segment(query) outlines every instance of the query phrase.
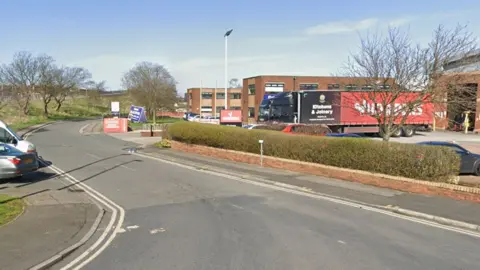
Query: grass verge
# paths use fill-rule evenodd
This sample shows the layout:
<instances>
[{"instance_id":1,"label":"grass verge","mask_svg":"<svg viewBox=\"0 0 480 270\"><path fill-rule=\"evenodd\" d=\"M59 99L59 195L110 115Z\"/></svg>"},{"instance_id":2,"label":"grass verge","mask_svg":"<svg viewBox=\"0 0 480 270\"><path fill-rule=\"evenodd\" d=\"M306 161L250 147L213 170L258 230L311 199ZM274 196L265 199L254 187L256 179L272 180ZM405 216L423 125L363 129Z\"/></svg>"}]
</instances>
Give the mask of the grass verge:
<instances>
[{"instance_id":1,"label":"grass verge","mask_svg":"<svg viewBox=\"0 0 480 270\"><path fill-rule=\"evenodd\" d=\"M180 118L166 117L158 117L156 120L156 124L166 124L175 123L181 121L183 121L184 120ZM149 121L146 123L135 123L129 122L129 127L133 129L133 130L137 130L142 129L144 125L148 125L153 124L153 121Z\"/></svg>"},{"instance_id":2,"label":"grass verge","mask_svg":"<svg viewBox=\"0 0 480 270\"><path fill-rule=\"evenodd\" d=\"M23 200L18 198L12 197L4 194L0 194L0 226L1 226L11 221L21 214L23 210L24 204Z\"/></svg>"}]
</instances>

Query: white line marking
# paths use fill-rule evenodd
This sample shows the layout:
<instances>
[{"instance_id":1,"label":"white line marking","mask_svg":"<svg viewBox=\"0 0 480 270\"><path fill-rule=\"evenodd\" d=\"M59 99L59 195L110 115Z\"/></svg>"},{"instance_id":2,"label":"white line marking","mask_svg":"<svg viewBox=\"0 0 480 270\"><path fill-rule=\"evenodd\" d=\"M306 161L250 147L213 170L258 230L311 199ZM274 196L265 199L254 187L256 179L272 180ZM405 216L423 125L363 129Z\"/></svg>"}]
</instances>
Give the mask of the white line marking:
<instances>
[{"instance_id":1,"label":"white line marking","mask_svg":"<svg viewBox=\"0 0 480 270\"><path fill-rule=\"evenodd\" d=\"M129 231L134 229L138 229L140 227L137 225L131 225L133 226L128 226L125 228Z\"/></svg>"},{"instance_id":2,"label":"white line marking","mask_svg":"<svg viewBox=\"0 0 480 270\"><path fill-rule=\"evenodd\" d=\"M85 128L89 126L91 124L86 124L86 125L82 127L79 131L80 134L83 134Z\"/></svg>"},{"instance_id":3,"label":"white line marking","mask_svg":"<svg viewBox=\"0 0 480 270\"><path fill-rule=\"evenodd\" d=\"M115 225L115 228L121 228L122 223L123 224L125 212L124 209L109 199L99 192L87 185L77 180L71 175L52 165L47 167L58 173L63 175L66 179L72 183L77 185L83 188L85 192L103 204L107 207L112 211L112 217L109 223L102 234L97 241L82 254L61 269L64 270L69 269L79 262L84 258L86 259L73 269L79 269L88 263L96 257L111 243L118 232L118 229L111 229L114 227L114 223L117 217L118 212L120 213L119 216L118 221ZM110 236L100 248L93 254L87 258L86 257L96 248L100 245L110 232L112 232Z\"/></svg>"},{"instance_id":4,"label":"white line marking","mask_svg":"<svg viewBox=\"0 0 480 270\"><path fill-rule=\"evenodd\" d=\"M150 230L150 234L155 234L161 232L163 232L167 231L163 228L160 228L156 229Z\"/></svg>"},{"instance_id":5,"label":"white line marking","mask_svg":"<svg viewBox=\"0 0 480 270\"><path fill-rule=\"evenodd\" d=\"M86 152L88 153L84 153L87 155L93 157L97 159L101 159L102 158L98 156L94 154L93 154Z\"/></svg>"},{"instance_id":6,"label":"white line marking","mask_svg":"<svg viewBox=\"0 0 480 270\"><path fill-rule=\"evenodd\" d=\"M137 171L135 169L128 167L125 165L121 165L120 167L133 171Z\"/></svg>"},{"instance_id":7,"label":"white line marking","mask_svg":"<svg viewBox=\"0 0 480 270\"><path fill-rule=\"evenodd\" d=\"M244 208L235 204L233 204L231 203L230 205L238 209L244 210Z\"/></svg>"},{"instance_id":8,"label":"white line marking","mask_svg":"<svg viewBox=\"0 0 480 270\"><path fill-rule=\"evenodd\" d=\"M200 170L196 167L188 165L173 162L159 158L138 153L134 153L134 155L159 161L168 164L173 165L187 169L230 179L245 183L294 194L335 203L353 207L377 213L382 214L401 219L437 228L468 235L473 237L480 238L480 233L475 232L449 226L413 217L410 217L369 206L347 201L341 199L328 197L318 194L302 191L301 188L297 189L287 188L285 184L276 182L279 184L274 185L251 180L243 179L239 177L207 170Z\"/></svg>"},{"instance_id":9,"label":"white line marking","mask_svg":"<svg viewBox=\"0 0 480 270\"><path fill-rule=\"evenodd\" d=\"M346 244L344 241L340 240L336 241L341 244Z\"/></svg>"}]
</instances>

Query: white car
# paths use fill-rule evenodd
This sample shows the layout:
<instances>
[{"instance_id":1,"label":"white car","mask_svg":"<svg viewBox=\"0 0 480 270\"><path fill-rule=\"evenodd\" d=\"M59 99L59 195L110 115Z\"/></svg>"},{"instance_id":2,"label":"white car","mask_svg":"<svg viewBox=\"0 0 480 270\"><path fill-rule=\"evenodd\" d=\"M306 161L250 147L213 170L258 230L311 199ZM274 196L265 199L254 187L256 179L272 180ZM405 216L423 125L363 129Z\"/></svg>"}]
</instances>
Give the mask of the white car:
<instances>
[{"instance_id":1,"label":"white car","mask_svg":"<svg viewBox=\"0 0 480 270\"><path fill-rule=\"evenodd\" d=\"M7 124L0 120L0 143L3 143L7 145L15 148L22 152L27 153L35 153L38 157L38 154L36 148L34 144L28 141L23 139L19 136L12 130L9 128Z\"/></svg>"}]
</instances>

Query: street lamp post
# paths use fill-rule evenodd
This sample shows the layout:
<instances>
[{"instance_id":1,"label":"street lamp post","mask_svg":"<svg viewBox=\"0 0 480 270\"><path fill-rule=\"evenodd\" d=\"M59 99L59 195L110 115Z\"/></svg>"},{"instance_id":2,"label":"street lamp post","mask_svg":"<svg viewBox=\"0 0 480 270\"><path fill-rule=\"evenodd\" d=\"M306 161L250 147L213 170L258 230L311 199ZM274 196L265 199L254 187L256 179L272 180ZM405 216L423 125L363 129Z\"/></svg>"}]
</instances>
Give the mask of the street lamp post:
<instances>
[{"instance_id":1,"label":"street lamp post","mask_svg":"<svg viewBox=\"0 0 480 270\"><path fill-rule=\"evenodd\" d=\"M227 54L228 50L228 36L232 33L233 29L231 29L227 31L224 36L225 40L225 98L224 96L225 102L225 106L224 104L225 109L228 109L227 99L228 79L228 66L227 68L228 62L228 58Z\"/></svg>"}]
</instances>

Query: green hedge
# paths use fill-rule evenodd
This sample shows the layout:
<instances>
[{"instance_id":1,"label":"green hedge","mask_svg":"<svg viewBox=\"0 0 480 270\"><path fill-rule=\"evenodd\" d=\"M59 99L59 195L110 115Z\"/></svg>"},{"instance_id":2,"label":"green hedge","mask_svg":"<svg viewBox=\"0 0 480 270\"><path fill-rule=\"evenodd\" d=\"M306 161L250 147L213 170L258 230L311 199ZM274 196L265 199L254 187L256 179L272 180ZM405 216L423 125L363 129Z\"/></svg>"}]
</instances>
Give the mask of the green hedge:
<instances>
[{"instance_id":1,"label":"green hedge","mask_svg":"<svg viewBox=\"0 0 480 270\"><path fill-rule=\"evenodd\" d=\"M190 144L194 144L253 153L259 153L259 139L264 140L264 155L316 163L333 166L406 177L441 182L447 181L452 175L458 175L460 159L452 150L441 147L421 146L413 144L389 143L362 138L340 138L285 134L277 131L261 130L250 130L241 128L188 122L177 122L169 126L169 136L174 140Z\"/></svg>"}]
</instances>

